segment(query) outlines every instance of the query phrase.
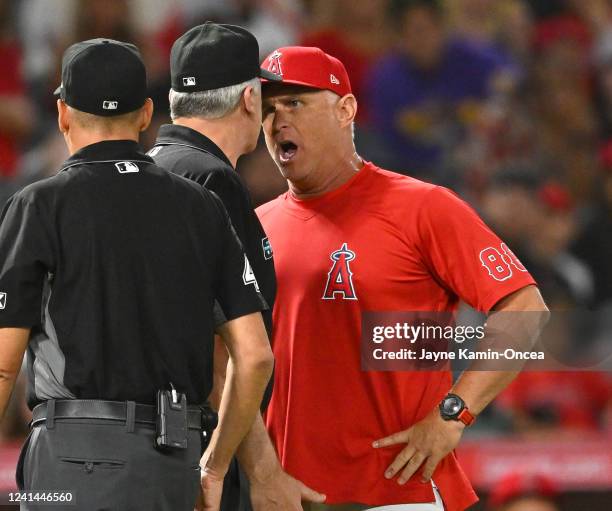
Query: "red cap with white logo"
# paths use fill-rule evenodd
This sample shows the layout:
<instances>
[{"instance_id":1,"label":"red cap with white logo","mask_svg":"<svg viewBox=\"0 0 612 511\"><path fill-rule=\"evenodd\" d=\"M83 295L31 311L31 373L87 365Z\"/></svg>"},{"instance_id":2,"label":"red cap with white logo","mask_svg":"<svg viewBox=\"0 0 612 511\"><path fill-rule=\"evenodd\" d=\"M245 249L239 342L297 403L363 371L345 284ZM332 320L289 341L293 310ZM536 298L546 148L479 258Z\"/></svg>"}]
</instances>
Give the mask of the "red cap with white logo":
<instances>
[{"instance_id":1,"label":"red cap with white logo","mask_svg":"<svg viewBox=\"0 0 612 511\"><path fill-rule=\"evenodd\" d=\"M270 82L305 86L325 90L329 90L341 96L351 93L350 81L344 65L337 59L327 54L317 47L290 46L277 49L265 58L261 67L281 77L283 82ZM266 84L265 78L262 82Z\"/></svg>"}]
</instances>

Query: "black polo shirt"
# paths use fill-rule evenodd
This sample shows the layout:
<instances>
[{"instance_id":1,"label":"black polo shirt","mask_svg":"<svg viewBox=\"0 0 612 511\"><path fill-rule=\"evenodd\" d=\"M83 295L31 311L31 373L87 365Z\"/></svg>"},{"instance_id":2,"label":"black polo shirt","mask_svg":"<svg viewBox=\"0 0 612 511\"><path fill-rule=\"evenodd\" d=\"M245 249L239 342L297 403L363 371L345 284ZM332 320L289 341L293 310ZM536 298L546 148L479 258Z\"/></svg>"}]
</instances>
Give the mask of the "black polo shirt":
<instances>
[{"instance_id":1,"label":"black polo shirt","mask_svg":"<svg viewBox=\"0 0 612 511\"><path fill-rule=\"evenodd\" d=\"M162 125L159 131L155 146L148 153L162 167L172 172L185 177L216 193L224 203L238 236L242 242L262 294L268 305L268 309L262 312L269 337L272 338L272 311L276 294L276 281L272 248L264 230L254 210L248 190L240 176L234 169L224 153L209 138L190 128L178 125Z\"/></svg>"},{"instance_id":2,"label":"black polo shirt","mask_svg":"<svg viewBox=\"0 0 612 511\"><path fill-rule=\"evenodd\" d=\"M132 141L106 141L87 146L67 160L59 174L24 188L9 200L0 219L0 327L32 327L29 349L30 405L51 398L129 400L154 404L156 390L173 383L178 390L186 392L189 403L204 403L212 387L213 303L217 299L229 320L263 309L263 300L253 284L244 281L248 262L220 200L197 184L161 169Z\"/></svg>"}]
</instances>

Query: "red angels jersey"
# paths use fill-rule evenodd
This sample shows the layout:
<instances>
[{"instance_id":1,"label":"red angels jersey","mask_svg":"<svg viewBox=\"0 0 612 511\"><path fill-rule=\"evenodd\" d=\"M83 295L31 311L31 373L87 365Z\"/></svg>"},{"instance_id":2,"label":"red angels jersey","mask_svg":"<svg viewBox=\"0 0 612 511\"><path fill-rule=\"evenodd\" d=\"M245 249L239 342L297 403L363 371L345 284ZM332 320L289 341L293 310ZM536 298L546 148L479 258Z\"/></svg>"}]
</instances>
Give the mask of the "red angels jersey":
<instances>
[{"instance_id":1,"label":"red angels jersey","mask_svg":"<svg viewBox=\"0 0 612 511\"><path fill-rule=\"evenodd\" d=\"M368 163L341 187L315 199L297 200L289 191L257 210L274 252L279 294L273 312L273 348L276 359L274 390L265 420L285 471L326 495L328 504L350 502L377 505L435 501L430 483L421 483L419 472L404 485L384 478L384 471L403 447L373 449L372 441L406 429L425 417L448 392L452 384L451 372L367 372L360 369L361 314L365 311L454 311L461 299L480 311L489 311L499 300L534 281L519 261L468 205L447 189L387 171ZM478 499L452 452L439 464L433 478L449 511L464 510Z\"/></svg>"}]
</instances>

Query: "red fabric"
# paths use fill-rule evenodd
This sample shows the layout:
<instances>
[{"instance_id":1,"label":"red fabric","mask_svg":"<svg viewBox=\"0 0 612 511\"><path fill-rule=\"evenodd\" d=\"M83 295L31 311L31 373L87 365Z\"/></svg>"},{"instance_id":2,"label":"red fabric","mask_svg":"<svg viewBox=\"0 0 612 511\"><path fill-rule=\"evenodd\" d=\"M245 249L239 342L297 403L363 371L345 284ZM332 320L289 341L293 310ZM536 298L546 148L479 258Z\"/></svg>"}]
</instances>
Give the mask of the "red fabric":
<instances>
[{"instance_id":1,"label":"red fabric","mask_svg":"<svg viewBox=\"0 0 612 511\"><path fill-rule=\"evenodd\" d=\"M610 140L606 140L600 148L599 155L600 161L604 171L608 173L612 173L612 140L608 139Z\"/></svg>"},{"instance_id":2,"label":"red fabric","mask_svg":"<svg viewBox=\"0 0 612 511\"><path fill-rule=\"evenodd\" d=\"M550 182L543 185L538 191L538 196L541 202L548 208L553 211L564 212L570 212L573 208L573 202L570 193L566 187L560 184L554 182Z\"/></svg>"},{"instance_id":3,"label":"red fabric","mask_svg":"<svg viewBox=\"0 0 612 511\"><path fill-rule=\"evenodd\" d=\"M21 71L21 52L16 44L9 43L0 46L0 66L2 70L0 74L0 96L18 96L24 94L25 88L22 80ZM7 133L0 133L0 176L9 177L15 173L19 156L17 144L13 138Z\"/></svg>"},{"instance_id":4,"label":"red fabric","mask_svg":"<svg viewBox=\"0 0 612 511\"><path fill-rule=\"evenodd\" d=\"M526 412L541 407L551 408L558 414L559 426L567 429L595 430L599 429L599 421L600 415L612 398L612 381L606 373L586 372L523 372L496 400L497 405L503 408L516 409Z\"/></svg>"},{"instance_id":5,"label":"red fabric","mask_svg":"<svg viewBox=\"0 0 612 511\"><path fill-rule=\"evenodd\" d=\"M570 41L576 43L582 50L587 51L592 43L592 37L588 27L583 20L577 17L569 15L563 15L547 19L538 23L536 27L534 38L534 45L536 50L543 51L559 41Z\"/></svg>"},{"instance_id":6,"label":"red fabric","mask_svg":"<svg viewBox=\"0 0 612 511\"><path fill-rule=\"evenodd\" d=\"M538 474L529 475L531 474L511 473L501 479L498 483L492 490L489 500L489 505L497 507L507 503L519 497L530 495L535 495L551 499L557 496L557 491L553 482L545 476Z\"/></svg>"},{"instance_id":7,"label":"red fabric","mask_svg":"<svg viewBox=\"0 0 612 511\"><path fill-rule=\"evenodd\" d=\"M285 470L328 496L328 503L357 502L373 505L434 501L431 486L416 476L403 487L382 475L402 447L374 450L371 441L405 429L426 416L450 389L452 381L450 372L364 372L360 368L361 311L454 311L460 297L485 312L506 295L534 282L528 273L516 270L506 280L495 280L479 259L483 249L494 247L501 251L501 242L467 205L448 190L378 168L368 163L347 184L318 198L301 202L288 193L257 209L274 251L278 290L274 314L273 348L276 359L274 390L266 421ZM441 462L433 476L449 511L463 510L478 500L453 452ZM336 259L345 270L334 271Z\"/></svg>"},{"instance_id":8,"label":"red fabric","mask_svg":"<svg viewBox=\"0 0 612 511\"><path fill-rule=\"evenodd\" d=\"M344 65L337 59L327 54L320 49L311 47L292 46L277 49L264 59L262 67L281 76L286 84L302 85L319 89L330 90L341 96L351 93L351 84Z\"/></svg>"},{"instance_id":9,"label":"red fabric","mask_svg":"<svg viewBox=\"0 0 612 511\"><path fill-rule=\"evenodd\" d=\"M324 51L340 60L346 67L352 86L352 91L360 102L358 112L358 120L362 122L368 118L365 100L366 79L371 66L376 59L377 55L367 53L347 44L346 39L337 31L330 29L313 33L305 36L301 42L302 46L308 46L319 47Z\"/></svg>"}]
</instances>

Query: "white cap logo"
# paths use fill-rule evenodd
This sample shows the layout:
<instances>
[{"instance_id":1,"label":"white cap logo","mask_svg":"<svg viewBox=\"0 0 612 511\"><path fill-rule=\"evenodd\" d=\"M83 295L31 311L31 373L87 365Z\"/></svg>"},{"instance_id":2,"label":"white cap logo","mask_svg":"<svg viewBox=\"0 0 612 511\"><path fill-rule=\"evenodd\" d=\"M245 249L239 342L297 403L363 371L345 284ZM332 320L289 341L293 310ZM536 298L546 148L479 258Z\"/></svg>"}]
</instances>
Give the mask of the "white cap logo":
<instances>
[{"instance_id":1,"label":"white cap logo","mask_svg":"<svg viewBox=\"0 0 612 511\"><path fill-rule=\"evenodd\" d=\"M6 305L7 294L4 292L0 292L0 309L5 309Z\"/></svg>"},{"instance_id":2,"label":"white cap logo","mask_svg":"<svg viewBox=\"0 0 612 511\"><path fill-rule=\"evenodd\" d=\"M195 86L196 84L196 78L194 77L184 77L183 80L183 86Z\"/></svg>"},{"instance_id":3,"label":"white cap logo","mask_svg":"<svg viewBox=\"0 0 612 511\"><path fill-rule=\"evenodd\" d=\"M330 82L339 86L340 82L337 77L333 74L330 74Z\"/></svg>"},{"instance_id":4,"label":"white cap logo","mask_svg":"<svg viewBox=\"0 0 612 511\"><path fill-rule=\"evenodd\" d=\"M268 70L273 73L282 77L283 75L281 64L281 60L282 53L277 50L275 50L268 58L269 61Z\"/></svg>"},{"instance_id":5,"label":"white cap logo","mask_svg":"<svg viewBox=\"0 0 612 511\"><path fill-rule=\"evenodd\" d=\"M108 110L116 110L118 107L118 101L113 101L105 100L107 101L103 101L103 109Z\"/></svg>"}]
</instances>

